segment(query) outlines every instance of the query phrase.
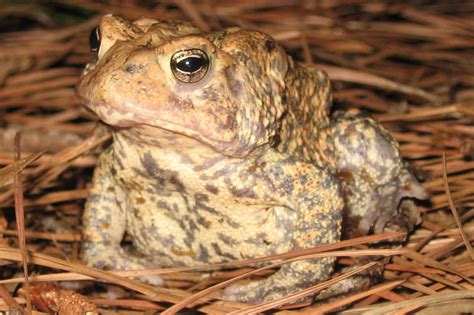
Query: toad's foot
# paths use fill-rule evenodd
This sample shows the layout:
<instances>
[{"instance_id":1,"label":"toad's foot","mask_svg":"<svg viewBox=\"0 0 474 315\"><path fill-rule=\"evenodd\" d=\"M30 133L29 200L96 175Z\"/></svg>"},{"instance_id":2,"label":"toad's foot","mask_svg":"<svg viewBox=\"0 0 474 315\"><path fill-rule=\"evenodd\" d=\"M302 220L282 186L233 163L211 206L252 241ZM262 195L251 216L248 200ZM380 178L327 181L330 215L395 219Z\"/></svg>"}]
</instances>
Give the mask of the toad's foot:
<instances>
[{"instance_id":1,"label":"toad's foot","mask_svg":"<svg viewBox=\"0 0 474 315\"><path fill-rule=\"evenodd\" d=\"M257 304L274 300L285 297L299 290L297 289L303 289L287 283L287 281L282 282L270 277L270 278L245 284L235 284L230 286L225 289L222 295L222 299L229 301L235 301L247 303Z\"/></svg>"},{"instance_id":2,"label":"toad's foot","mask_svg":"<svg viewBox=\"0 0 474 315\"><path fill-rule=\"evenodd\" d=\"M375 265L353 276L341 280L321 291L315 298L315 303L320 304L343 298L351 294L364 291L374 284L379 282L382 276L385 264L389 260L384 258L383 260L377 261ZM346 267L341 270L341 273L346 273L358 268L369 261L369 259L362 259L353 265Z\"/></svg>"},{"instance_id":3,"label":"toad's foot","mask_svg":"<svg viewBox=\"0 0 474 315\"><path fill-rule=\"evenodd\" d=\"M256 281L246 284L235 284L230 286L225 289L222 295L222 299L229 301L235 301L256 304L263 303L261 302L277 299L284 296L282 294L278 294L274 289L278 289L274 286L275 284L269 279L265 279L267 280Z\"/></svg>"},{"instance_id":4,"label":"toad's foot","mask_svg":"<svg viewBox=\"0 0 474 315\"><path fill-rule=\"evenodd\" d=\"M314 259L294 262L284 266L276 273L268 278L246 284L235 284L228 287L223 291L222 298L225 300L257 304L283 298L307 288L319 282L322 282L327 279L332 270L333 258L326 258L322 259Z\"/></svg>"},{"instance_id":5,"label":"toad's foot","mask_svg":"<svg viewBox=\"0 0 474 315\"><path fill-rule=\"evenodd\" d=\"M149 268L156 268L159 266L147 259L135 256L122 248L112 250L110 249L103 249L99 251L101 255L97 255L92 251L85 248L83 255L83 260L87 262L87 265L98 269L107 270L141 270ZM142 275L135 277L139 280L156 286L164 286L164 281L159 275Z\"/></svg>"}]
</instances>

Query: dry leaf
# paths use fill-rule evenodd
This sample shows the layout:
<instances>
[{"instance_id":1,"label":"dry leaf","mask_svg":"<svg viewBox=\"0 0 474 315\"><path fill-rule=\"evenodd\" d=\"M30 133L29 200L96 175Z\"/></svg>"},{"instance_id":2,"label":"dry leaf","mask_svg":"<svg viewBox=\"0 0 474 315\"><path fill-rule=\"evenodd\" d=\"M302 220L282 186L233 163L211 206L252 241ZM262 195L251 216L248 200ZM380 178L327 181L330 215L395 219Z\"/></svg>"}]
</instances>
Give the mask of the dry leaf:
<instances>
[{"instance_id":1,"label":"dry leaf","mask_svg":"<svg viewBox=\"0 0 474 315\"><path fill-rule=\"evenodd\" d=\"M39 284L35 285L31 285L31 300L33 304L38 310L49 313L68 314L90 314L88 315L98 314L97 306L94 303L90 302L88 298L74 291L62 289L56 286L49 284Z\"/></svg>"}]
</instances>

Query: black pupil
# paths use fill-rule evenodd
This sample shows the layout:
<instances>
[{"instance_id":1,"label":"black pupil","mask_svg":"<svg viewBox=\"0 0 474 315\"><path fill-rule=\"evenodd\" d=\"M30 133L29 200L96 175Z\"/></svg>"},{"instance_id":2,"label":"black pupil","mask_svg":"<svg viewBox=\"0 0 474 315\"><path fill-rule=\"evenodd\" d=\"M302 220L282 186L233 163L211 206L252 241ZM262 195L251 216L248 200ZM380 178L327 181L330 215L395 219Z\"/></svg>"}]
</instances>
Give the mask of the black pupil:
<instances>
[{"instance_id":1,"label":"black pupil","mask_svg":"<svg viewBox=\"0 0 474 315\"><path fill-rule=\"evenodd\" d=\"M95 27L91 32L89 38L89 42L91 51L95 52L98 51L100 44L99 32L98 27Z\"/></svg>"},{"instance_id":2,"label":"black pupil","mask_svg":"<svg viewBox=\"0 0 474 315\"><path fill-rule=\"evenodd\" d=\"M184 72L191 73L193 73L199 70L203 67L204 63L204 62L203 58L196 56L192 56L184 59L180 61L176 64L176 67L180 70Z\"/></svg>"}]
</instances>

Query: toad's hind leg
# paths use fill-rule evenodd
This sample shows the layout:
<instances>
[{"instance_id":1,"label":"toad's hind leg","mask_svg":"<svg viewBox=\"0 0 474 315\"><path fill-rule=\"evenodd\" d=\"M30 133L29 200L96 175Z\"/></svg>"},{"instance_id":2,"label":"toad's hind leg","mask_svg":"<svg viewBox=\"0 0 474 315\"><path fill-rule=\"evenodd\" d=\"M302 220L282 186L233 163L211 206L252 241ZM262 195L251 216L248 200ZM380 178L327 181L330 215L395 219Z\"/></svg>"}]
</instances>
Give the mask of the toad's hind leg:
<instances>
[{"instance_id":1,"label":"toad's hind leg","mask_svg":"<svg viewBox=\"0 0 474 315\"><path fill-rule=\"evenodd\" d=\"M426 199L426 193L414 176L410 173L405 162L401 159L398 144L386 130L371 118L346 113L337 117L322 133L321 145L327 148L324 154L334 158L333 166L343 185L346 209L343 227L343 239L348 239L373 233L381 233L395 230L399 231L410 232L419 221L419 212L410 198ZM385 260L381 259L377 265L358 275L341 281L321 292L318 296L318 301L344 297L348 293L363 290L378 281L382 274ZM343 268L342 273L367 263L367 259L360 259L354 266Z\"/></svg>"},{"instance_id":2,"label":"toad's hind leg","mask_svg":"<svg viewBox=\"0 0 474 315\"><path fill-rule=\"evenodd\" d=\"M86 203L83 219L83 234L81 258L88 265L99 269L120 270L136 270L157 266L146 259L131 254L121 247L121 242L126 229L126 217L123 210L117 200L117 193L116 188L109 163L112 153L110 149L100 156L94 175L93 185ZM158 285L162 285L163 281L159 276L147 276L143 280L152 284Z\"/></svg>"},{"instance_id":3,"label":"toad's hind leg","mask_svg":"<svg viewBox=\"0 0 474 315\"><path fill-rule=\"evenodd\" d=\"M333 152L325 152L325 154L335 157L334 168L343 183L345 194L346 209L344 237L349 238L357 236L366 235L371 232L380 233L392 230L398 230L410 232L419 220L419 213L410 200L400 202L405 198L426 198L426 193L414 176L410 173L405 162L401 159L398 144L385 129L371 118L346 113L338 117L325 129L321 140L325 143L331 143Z\"/></svg>"}]
</instances>

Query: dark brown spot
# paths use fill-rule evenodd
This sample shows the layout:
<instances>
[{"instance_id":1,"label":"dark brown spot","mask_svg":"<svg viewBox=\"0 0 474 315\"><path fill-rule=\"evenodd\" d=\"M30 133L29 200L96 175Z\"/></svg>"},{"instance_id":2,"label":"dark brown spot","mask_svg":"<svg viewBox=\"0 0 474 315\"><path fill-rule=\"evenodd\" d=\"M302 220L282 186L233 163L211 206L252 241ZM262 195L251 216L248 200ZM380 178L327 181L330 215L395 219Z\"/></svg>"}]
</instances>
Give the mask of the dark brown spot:
<instances>
[{"instance_id":1,"label":"dark brown spot","mask_svg":"<svg viewBox=\"0 0 474 315\"><path fill-rule=\"evenodd\" d=\"M206 184L205 187L206 190L213 194L217 195L219 191L217 187L213 185L209 184Z\"/></svg>"},{"instance_id":2,"label":"dark brown spot","mask_svg":"<svg viewBox=\"0 0 474 315\"><path fill-rule=\"evenodd\" d=\"M236 120L234 114L228 114L230 115L226 115L225 123L220 125L220 127L224 130L234 130L236 127Z\"/></svg>"},{"instance_id":3,"label":"dark brown spot","mask_svg":"<svg viewBox=\"0 0 474 315\"><path fill-rule=\"evenodd\" d=\"M133 213L136 218L137 218L141 217L141 213L139 209L134 207L133 209Z\"/></svg>"},{"instance_id":4,"label":"dark brown spot","mask_svg":"<svg viewBox=\"0 0 474 315\"><path fill-rule=\"evenodd\" d=\"M229 191L231 192L233 196L241 198L240 197L246 198L257 199L258 199L258 197L256 193L250 188L248 188L238 189L229 187Z\"/></svg>"},{"instance_id":5,"label":"dark brown spot","mask_svg":"<svg viewBox=\"0 0 474 315\"><path fill-rule=\"evenodd\" d=\"M230 253L226 253L222 252L221 248L220 247L217 243L212 243L211 245L217 255L222 257L227 258L230 260L233 260L237 258L238 257L236 257Z\"/></svg>"},{"instance_id":6,"label":"dark brown spot","mask_svg":"<svg viewBox=\"0 0 474 315\"><path fill-rule=\"evenodd\" d=\"M365 181L370 184L373 184L374 183L374 179L368 174L366 174L368 173L364 171L362 172L361 173L361 178Z\"/></svg>"},{"instance_id":7,"label":"dark brown spot","mask_svg":"<svg viewBox=\"0 0 474 315\"><path fill-rule=\"evenodd\" d=\"M177 249L173 247L171 248L171 252L177 256L184 256L195 257L197 256L196 252L195 252L191 250L185 251Z\"/></svg>"},{"instance_id":8,"label":"dark brown spot","mask_svg":"<svg viewBox=\"0 0 474 315\"><path fill-rule=\"evenodd\" d=\"M209 254L207 249L201 244L199 247L199 251L200 253L198 258L196 258L200 261L204 262L208 262L209 260Z\"/></svg>"},{"instance_id":9,"label":"dark brown spot","mask_svg":"<svg viewBox=\"0 0 474 315\"><path fill-rule=\"evenodd\" d=\"M229 236L222 233L218 233L217 235L218 239L222 241L224 244L231 245L236 245L238 242L236 240Z\"/></svg>"},{"instance_id":10,"label":"dark brown spot","mask_svg":"<svg viewBox=\"0 0 474 315\"><path fill-rule=\"evenodd\" d=\"M112 168L111 166L110 171L113 176L116 176L117 175L117 171L113 166Z\"/></svg>"},{"instance_id":11,"label":"dark brown spot","mask_svg":"<svg viewBox=\"0 0 474 315\"><path fill-rule=\"evenodd\" d=\"M268 52L271 53L275 47L275 43L271 40L266 40L265 42L265 46Z\"/></svg>"},{"instance_id":12,"label":"dark brown spot","mask_svg":"<svg viewBox=\"0 0 474 315\"><path fill-rule=\"evenodd\" d=\"M339 178L343 181L347 183L351 183L354 180L352 172L349 171L344 169L342 169L338 171L336 175L337 175L338 179Z\"/></svg>"},{"instance_id":13,"label":"dark brown spot","mask_svg":"<svg viewBox=\"0 0 474 315\"><path fill-rule=\"evenodd\" d=\"M251 173L255 173L257 170L262 169L266 166L266 162L261 162L263 163L255 163L251 165L248 169L249 172Z\"/></svg>"},{"instance_id":14,"label":"dark brown spot","mask_svg":"<svg viewBox=\"0 0 474 315\"><path fill-rule=\"evenodd\" d=\"M144 204L146 200L142 197L138 197L137 199L136 197L136 203L139 204Z\"/></svg>"},{"instance_id":15,"label":"dark brown spot","mask_svg":"<svg viewBox=\"0 0 474 315\"><path fill-rule=\"evenodd\" d=\"M157 173L159 169L158 165L156 161L148 151L147 153L145 153L143 158L141 162L148 174L148 175L152 177L157 174Z\"/></svg>"},{"instance_id":16,"label":"dark brown spot","mask_svg":"<svg viewBox=\"0 0 474 315\"><path fill-rule=\"evenodd\" d=\"M195 193L195 195L194 195L197 203L198 202L207 202L209 201L209 197L205 194L199 193Z\"/></svg>"},{"instance_id":17,"label":"dark brown spot","mask_svg":"<svg viewBox=\"0 0 474 315\"><path fill-rule=\"evenodd\" d=\"M196 211L197 212L201 212L198 210L202 210L212 214L219 214L219 211L218 211L214 208L208 205L207 202L209 201L209 197L205 194L199 193L195 193L194 197L195 199L195 204L192 210Z\"/></svg>"},{"instance_id":18,"label":"dark brown spot","mask_svg":"<svg viewBox=\"0 0 474 315\"><path fill-rule=\"evenodd\" d=\"M169 182L175 186L177 190L177 191L181 192L185 192L185 187L183 183L178 179L176 175L170 175L170 177Z\"/></svg>"},{"instance_id":19,"label":"dark brown spot","mask_svg":"<svg viewBox=\"0 0 474 315\"><path fill-rule=\"evenodd\" d=\"M287 103L287 97L286 92L282 91L280 95L282 103L284 104Z\"/></svg>"},{"instance_id":20,"label":"dark brown spot","mask_svg":"<svg viewBox=\"0 0 474 315\"><path fill-rule=\"evenodd\" d=\"M278 147L278 146L281 142L281 138L279 134L275 134L277 135L273 135L270 139L270 142L269 143L271 148L275 148Z\"/></svg>"},{"instance_id":21,"label":"dark brown spot","mask_svg":"<svg viewBox=\"0 0 474 315\"><path fill-rule=\"evenodd\" d=\"M344 195L347 199L348 198L352 196L354 196L354 192L353 191L349 186L345 186L343 190L344 191Z\"/></svg>"}]
</instances>

